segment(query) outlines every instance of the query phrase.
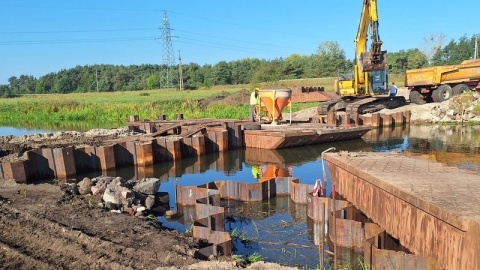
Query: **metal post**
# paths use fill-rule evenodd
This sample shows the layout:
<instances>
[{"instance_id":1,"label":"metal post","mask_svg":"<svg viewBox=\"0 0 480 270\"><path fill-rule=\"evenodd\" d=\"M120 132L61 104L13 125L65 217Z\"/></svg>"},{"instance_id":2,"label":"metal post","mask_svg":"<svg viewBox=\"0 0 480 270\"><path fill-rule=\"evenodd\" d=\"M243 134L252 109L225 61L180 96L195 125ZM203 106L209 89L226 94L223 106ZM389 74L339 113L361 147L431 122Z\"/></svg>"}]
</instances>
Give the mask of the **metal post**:
<instances>
[{"instance_id":1,"label":"metal post","mask_svg":"<svg viewBox=\"0 0 480 270\"><path fill-rule=\"evenodd\" d=\"M333 227L334 233L333 231L334 245L334 269L336 270L338 269L337 260L337 251L336 232L336 210L335 191L335 186L332 182L332 203L333 221Z\"/></svg>"},{"instance_id":2,"label":"metal post","mask_svg":"<svg viewBox=\"0 0 480 270\"><path fill-rule=\"evenodd\" d=\"M322 167L323 181L324 179L323 188L327 189L326 188L327 180L325 171L324 160L324 156L323 158L324 153L328 152L332 150L336 150L336 148L335 147L331 147L321 153Z\"/></svg>"}]
</instances>

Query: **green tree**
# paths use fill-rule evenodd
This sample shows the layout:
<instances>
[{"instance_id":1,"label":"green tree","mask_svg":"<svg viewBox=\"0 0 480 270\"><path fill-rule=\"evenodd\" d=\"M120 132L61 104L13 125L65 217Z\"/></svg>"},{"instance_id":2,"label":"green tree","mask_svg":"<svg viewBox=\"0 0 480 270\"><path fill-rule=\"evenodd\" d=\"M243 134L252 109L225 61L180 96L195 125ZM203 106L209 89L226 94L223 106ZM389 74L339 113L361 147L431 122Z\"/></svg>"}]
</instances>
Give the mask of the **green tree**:
<instances>
[{"instance_id":1,"label":"green tree","mask_svg":"<svg viewBox=\"0 0 480 270\"><path fill-rule=\"evenodd\" d=\"M280 80L282 73L281 66L282 68L282 61L278 59L270 61L265 61L260 64L259 68L255 70L252 79L252 83L258 84L262 82L274 82Z\"/></svg>"},{"instance_id":2,"label":"green tree","mask_svg":"<svg viewBox=\"0 0 480 270\"><path fill-rule=\"evenodd\" d=\"M473 54L474 48L474 42L475 36L469 39L465 35L459 38L458 42L453 39L446 45L435 54L432 59L432 65L449 65L458 64L465 60L471 59Z\"/></svg>"},{"instance_id":3,"label":"green tree","mask_svg":"<svg viewBox=\"0 0 480 270\"><path fill-rule=\"evenodd\" d=\"M147 89L151 90L154 89L159 89L160 87L160 79L158 74L153 74L146 78L147 82L146 83L147 86Z\"/></svg>"},{"instance_id":4,"label":"green tree","mask_svg":"<svg viewBox=\"0 0 480 270\"><path fill-rule=\"evenodd\" d=\"M326 77L337 76L338 72L346 71L347 70L351 70L352 67L346 65L347 63L344 50L339 46L338 42L332 41L328 41L320 44L318 48L317 54L313 55L308 58L306 65L306 69L305 73L306 77Z\"/></svg>"},{"instance_id":5,"label":"green tree","mask_svg":"<svg viewBox=\"0 0 480 270\"><path fill-rule=\"evenodd\" d=\"M301 78L304 73L304 69L306 60L306 57L304 57L298 54L293 54L284 59L283 63L282 68L283 79L297 79Z\"/></svg>"},{"instance_id":6,"label":"green tree","mask_svg":"<svg viewBox=\"0 0 480 270\"><path fill-rule=\"evenodd\" d=\"M232 73L230 67L227 62L223 61L220 61L220 62L213 66L213 71L212 69L213 75L213 83L216 85L220 85L231 84L232 81L231 76Z\"/></svg>"},{"instance_id":7,"label":"green tree","mask_svg":"<svg viewBox=\"0 0 480 270\"><path fill-rule=\"evenodd\" d=\"M427 56L422 52L418 49L410 49L406 50L399 50L401 51L391 53L389 52L387 57L389 68L389 72L394 74L398 74L403 73L408 69L414 69L423 67L428 64Z\"/></svg>"}]
</instances>

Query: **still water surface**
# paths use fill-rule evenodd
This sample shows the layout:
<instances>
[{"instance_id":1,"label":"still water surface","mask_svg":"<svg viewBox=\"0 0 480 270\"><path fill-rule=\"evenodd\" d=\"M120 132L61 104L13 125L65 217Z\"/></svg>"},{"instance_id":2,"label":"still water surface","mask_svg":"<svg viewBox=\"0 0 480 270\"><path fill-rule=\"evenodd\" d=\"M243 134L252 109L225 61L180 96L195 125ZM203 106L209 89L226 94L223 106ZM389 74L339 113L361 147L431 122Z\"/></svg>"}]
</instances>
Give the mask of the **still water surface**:
<instances>
[{"instance_id":1,"label":"still water surface","mask_svg":"<svg viewBox=\"0 0 480 270\"><path fill-rule=\"evenodd\" d=\"M332 146L338 150L373 152L402 152L445 163L475 172L480 174L480 126L461 127L457 126L416 126L412 126L373 130L368 133L361 139L288 149L271 150L257 149L241 149L173 162L166 162L141 170L134 167L118 169L111 175L121 176L125 179L133 179L145 177L156 177L163 180L160 191L168 192L170 197L170 208L187 214L177 221L168 221L163 218L158 218L163 225L184 232L191 226L193 217L188 214L193 210L179 207L175 204L174 185L195 186L218 180L228 180L253 183L274 176L292 176L300 179L301 183L314 184L316 179L322 179L322 170L321 153ZM318 246L316 246L311 223L306 217L306 206L292 203L288 197L279 197L266 202L242 204L233 202L225 208L228 217L225 222L225 227L230 233L234 232L244 238L252 241L240 241L240 237L233 241L234 254L246 256L255 252L260 254L268 261L291 266L297 266L303 269L314 269L318 267L319 260ZM361 252L349 249L340 249L339 254L340 265L351 269L360 269ZM331 259L327 254L325 267L329 270ZM81 180L84 176L95 177L100 173L91 174L78 176ZM324 249L332 249L331 242ZM330 191L330 185L327 185L327 196Z\"/></svg>"}]
</instances>

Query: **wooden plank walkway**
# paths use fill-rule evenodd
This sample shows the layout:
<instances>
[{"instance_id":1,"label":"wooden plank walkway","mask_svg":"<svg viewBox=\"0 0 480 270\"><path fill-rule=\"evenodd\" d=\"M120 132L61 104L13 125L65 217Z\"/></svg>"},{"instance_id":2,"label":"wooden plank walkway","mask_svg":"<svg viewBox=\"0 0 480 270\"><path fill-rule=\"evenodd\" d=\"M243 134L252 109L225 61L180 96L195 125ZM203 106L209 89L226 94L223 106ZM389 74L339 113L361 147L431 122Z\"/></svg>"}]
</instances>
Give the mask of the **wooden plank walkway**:
<instances>
[{"instance_id":1,"label":"wooden plank walkway","mask_svg":"<svg viewBox=\"0 0 480 270\"><path fill-rule=\"evenodd\" d=\"M434 259L441 266L446 269L480 269L480 177L477 173L456 168L431 160L394 153L329 153L325 156L332 181L335 185L338 193L382 227L413 253Z\"/></svg>"}]
</instances>

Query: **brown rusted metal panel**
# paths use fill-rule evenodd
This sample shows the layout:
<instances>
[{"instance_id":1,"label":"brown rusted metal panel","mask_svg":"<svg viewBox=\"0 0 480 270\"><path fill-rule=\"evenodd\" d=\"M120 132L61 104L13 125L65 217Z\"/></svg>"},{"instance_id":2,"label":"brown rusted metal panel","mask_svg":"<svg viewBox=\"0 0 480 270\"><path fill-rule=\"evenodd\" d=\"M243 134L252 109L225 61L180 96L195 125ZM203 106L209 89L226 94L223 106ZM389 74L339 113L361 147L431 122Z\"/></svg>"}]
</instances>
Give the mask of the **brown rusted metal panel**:
<instances>
[{"instance_id":1,"label":"brown rusted metal panel","mask_svg":"<svg viewBox=\"0 0 480 270\"><path fill-rule=\"evenodd\" d=\"M385 127L390 127L392 124L393 119L391 114L380 113L382 114L380 114L382 126Z\"/></svg>"},{"instance_id":2,"label":"brown rusted metal panel","mask_svg":"<svg viewBox=\"0 0 480 270\"><path fill-rule=\"evenodd\" d=\"M226 130L220 130L222 131L217 131L215 132L216 134L218 148L218 152L223 152L228 151L228 131Z\"/></svg>"},{"instance_id":3,"label":"brown rusted metal panel","mask_svg":"<svg viewBox=\"0 0 480 270\"><path fill-rule=\"evenodd\" d=\"M411 115L411 111L407 110L409 111L404 111L404 122L406 123L410 123Z\"/></svg>"},{"instance_id":4,"label":"brown rusted metal panel","mask_svg":"<svg viewBox=\"0 0 480 270\"><path fill-rule=\"evenodd\" d=\"M85 173L85 172L101 170L100 160L96 154L96 148L93 146L84 146L86 147L76 148L75 151L75 165L77 173ZM42 153L45 157L46 152L42 152Z\"/></svg>"},{"instance_id":5,"label":"brown rusted metal panel","mask_svg":"<svg viewBox=\"0 0 480 270\"><path fill-rule=\"evenodd\" d=\"M329 233L330 239L335 239L336 245L343 247L352 247L359 248L363 247L365 239L364 234L363 223L352 220L348 220L339 218L336 218L335 225L336 223L336 227L334 227L333 218L329 218L329 229L330 227Z\"/></svg>"},{"instance_id":6,"label":"brown rusted metal panel","mask_svg":"<svg viewBox=\"0 0 480 270\"><path fill-rule=\"evenodd\" d=\"M327 119L326 123L329 125L337 125L337 117L335 112L333 111L328 111L327 114Z\"/></svg>"},{"instance_id":7,"label":"brown rusted metal panel","mask_svg":"<svg viewBox=\"0 0 480 270\"><path fill-rule=\"evenodd\" d=\"M171 158L171 160L179 160L182 158L181 155L181 143L179 139L175 139L177 140L167 140L167 149Z\"/></svg>"},{"instance_id":8,"label":"brown rusted metal panel","mask_svg":"<svg viewBox=\"0 0 480 270\"><path fill-rule=\"evenodd\" d=\"M352 113L350 116L350 124L354 126L360 126L364 124L359 120L361 120L360 115L357 113Z\"/></svg>"},{"instance_id":9,"label":"brown rusted metal panel","mask_svg":"<svg viewBox=\"0 0 480 270\"><path fill-rule=\"evenodd\" d=\"M55 177L56 173L55 162L54 158L53 149L51 148L42 148L42 156L43 156L47 159L48 163L48 167L49 169L52 173L52 177Z\"/></svg>"},{"instance_id":10,"label":"brown rusted metal panel","mask_svg":"<svg viewBox=\"0 0 480 270\"><path fill-rule=\"evenodd\" d=\"M181 156L184 158L190 157L197 156L197 151L192 146L192 137L183 137L181 140Z\"/></svg>"},{"instance_id":11,"label":"brown rusted metal panel","mask_svg":"<svg viewBox=\"0 0 480 270\"><path fill-rule=\"evenodd\" d=\"M226 128L228 132L228 149L230 149L230 150L239 148L243 147L243 136L240 123L234 122L227 122L227 126Z\"/></svg>"},{"instance_id":12,"label":"brown rusted metal panel","mask_svg":"<svg viewBox=\"0 0 480 270\"><path fill-rule=\"evenodd\" d=\"M205 135L205 144L206 152L207 154L212 153L218 152L219 148L217 142L217 133L214 132L213 128L209 128L208 130L207 128L207 132Z\"/></svg>"},{"instance_id":13,"label":"brown rusted metal panel","mask_svg":"<svg viewBox=\"0 0 480 270\"><path fill-rule=\"evenodd\" d=\"M307 93L292 93L291 100L293 102L309 102L326 101L331 100L331 98L323 93L324 92L311 92Z\"/></svg>"},{"instance_id":14,"label":"brown rusted metal panel","mask_svg":"<svg viewBox=\"0 0 480 270\"><path fill-rule=\"evenodd\" d=\"M55 164L55 176L58 178L65 178L76 174L74 156L74 148L72 147L67 147L63 148L57 148L53 149L53 153Z\"/></svg>"},{"instance_id":15,"label":"brown rusted metal panel","mask_svg":"<svg viewBox=\"0 0 480 270\"><path fill-rule=\"evenodd\" d=\"M314 185L310 185L304 184L299 183L299 179L293 178L292 178L290 182L290 187L289 187L291 199L296 203L300 203L304 204L307 203L308 199L307 200L309 192L313 190Z\"/></svg>"},{"instance_id":16,"label":"brown rusted metal panel","mask_svg":"<svg viewBox=\"0 0 480 270\"><path fill-rule=\"evenodd\" d=\"M96 155L99 159L101 170L105 171L115 169L115 163L113 146L100 146L95 148L95 151Z\"/></svg>"},{"instance_id":17,"label":"brown rusted metal panel","mask_svg":"<svg viewBox=\"0 0 480 270\"><path fill-rule=\"evenodd\" d=\"M365 265L372 269L383 269L387 270L404 269L411 269L434 270L439 270L444 269L436 263L432 259L412 254L408 254L400 251L380 249L365 241L364 250L364 261Z\"/></svg>"},{"instance_id":18,"label":"brown rusted metal panel","mask_svg":"<svg viewBox=\"0 0 480 270\"><path fill-rule=\"evenodd\" d=\"M54 173L49 167L48 161L42 154L42 149L36 149L28 151L27 150L27 154L30 174L31 174L32 178L35 178L39 180L43 178L50 178L54 177Z\"/></svg>"},{"instance_id":19,"label":"brown rusted metal panel","mask_svg":"<svg viewBox=\"0 0 480 270\"><path fill-rule=\"evenodd\" d=\"M203 135L197 135L192 137L192 146L196 151L197 156L202 156L206 154L205 143L205 136Z\"/></svg>"},{"instance_id":20,"label":"brown rusted metal panel","mask_svg":"<svg viewBox=\"0 0 480 270\"><path fill-rule=\"evenodd\" d=\"M371 126L372 120L372 119L371 115L360 115L361 123L362 121L363 125L367 126Z\"/></svg>"},{"instance_id":21,"label":"brown rusted metal panel","mask_svg":"<svg viewBox=\"0 0 480 270\"><path fill-rule=\"evenodd\" d=\"M13 179L18 183L28 183L29 177L30 176L28 162L27 160L23 160L25 161L21 161L10 163L11 162L3 163L1 164L3 173L5 179Z\"/></svg>"},{"instance_id":22,"label":"brown rusted metal panel","mask_svg":"<svg viewBox=\"0 0 480 270\"><path fill-rule=\"evenodd\" d=\"M152 145L152 149L154 161L154 163L157 163L169 160L169 157L168 152L166 146L166 138L162 137L161 138L157 138L153 140Z\"/></svg>"},{"instance_id":23,"label":"brown rusted metal panel","mask_svg":"<svg viewBox=\"0 0 480 270\"><path fill-rule=\"evenodd\" d=\"M257 201L263 201L262 184L258 183L239 183L239 199L242 201L252 201L250 202Z\"/></svg>"},{"instance_id":24,"label":"brown rusted metal panel","mask_svg":"<svg viewBox=\"0 0 480 270\"><path fill-rule=\"evenodd\" d=\"M371 121L370 125L373 127L380 127L381 125L381 118L379 113L373 113L371 116Z\"/></svg>"},{"instance_id":25,"label":"brown rusted metal panel","mask_svg":"<svg viewBox=\"0 0 480 270\"><path fill-rule=\"evenodd\" d=\"M123 142L116 144L113 146L114 150L114 157L115 159L116 167L122 167L129 166L137 164L137 159L135 143L134 141L130 141L126 142Z\"/></svg>"},{"instance_id":26,"label":"brown rusted metal panel","mask_svg":"<svg viewBox=\"0 0 480 270\"><path fill-rule=\"evenodd\" d=\"M475 213L477 208L468 207L471 203L471 192L473 183L480 182L480 176L462 172L458 169L449 168L445 165L424 159L391 154L378 154L371 153L358 156L327 154L326 158L331 178L339 193L354 204L357 208L382 227L410 251L421 256L433 258L437 264L446 269L479 269L478 255L480 251L480 236L478 230L480 224L468 216ZM445 196L451 192L443 193L442 188L450 186L451 179L456 179L455 185L459 187L467 181L469 186L468 190L458 188L456 197Z\"/></svg>"},{"instance_id":27,"label":"brown rusted metal panel","mask_svg":"<svg viewBox=\"0 0 480 270\"><path fill-rule=\"evenodd\" d=\"M404 118L404 113L400 111L399 112L395 112L393 115L394 126L395 124L396 126L401 125L405 123Z\"/></svg>"},{"instance_id":28,"label":"brown rusted metal panel","mask_svg":"<svg viewBox=\"0 0 480 270\"><path fill-rule=\"evenodd\" d=\"M152 147L152 141L144 143L136 144L135 145L137 165L142 166L150 165L154 164L153 152Z\"/></svg>"}]
</instances>

